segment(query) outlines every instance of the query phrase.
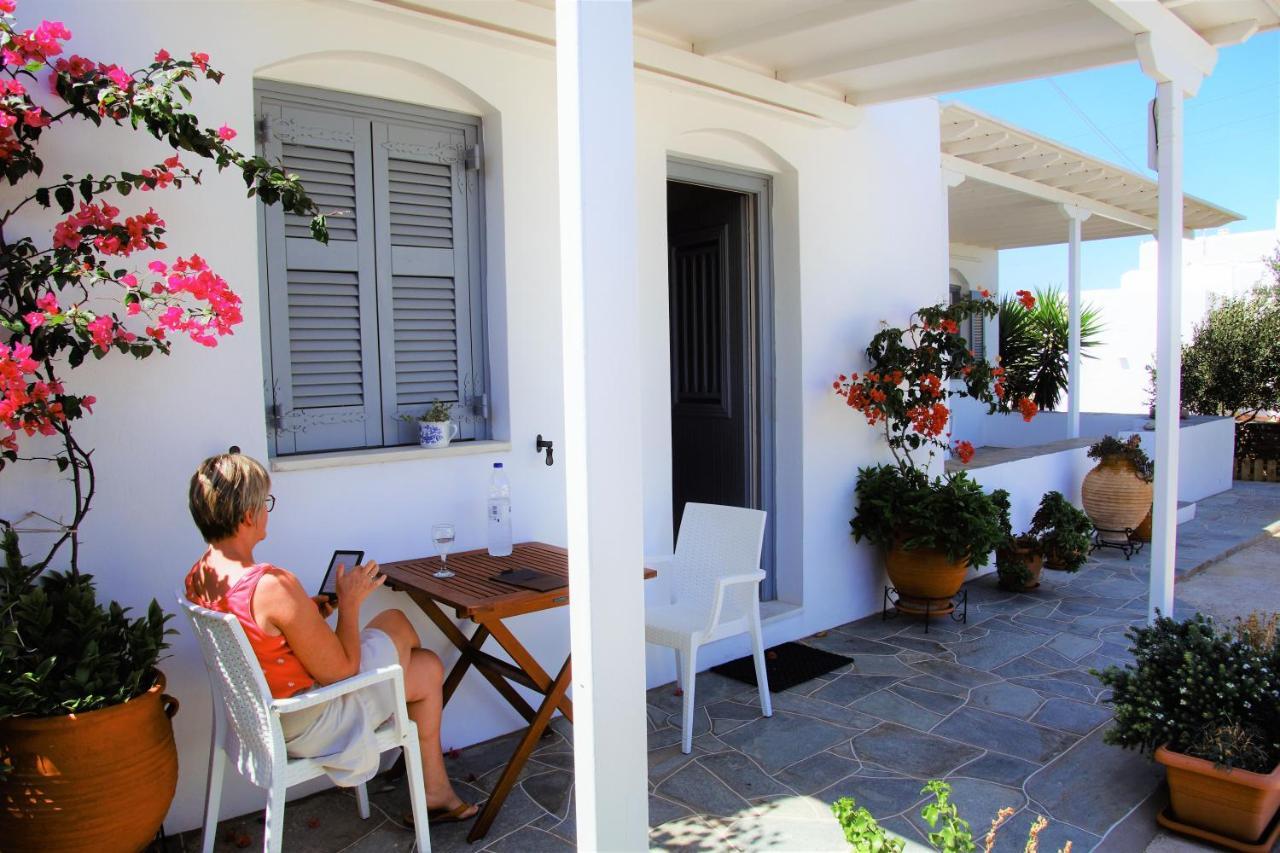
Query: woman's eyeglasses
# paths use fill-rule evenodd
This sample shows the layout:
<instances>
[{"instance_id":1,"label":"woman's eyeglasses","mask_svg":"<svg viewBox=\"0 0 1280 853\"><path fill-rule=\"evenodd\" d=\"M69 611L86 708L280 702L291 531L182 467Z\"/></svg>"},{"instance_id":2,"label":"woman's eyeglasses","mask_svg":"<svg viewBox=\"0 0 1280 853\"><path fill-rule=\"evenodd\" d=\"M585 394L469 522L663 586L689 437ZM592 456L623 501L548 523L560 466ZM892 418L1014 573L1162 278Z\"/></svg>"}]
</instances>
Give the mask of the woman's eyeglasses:
<instances>
[{"instance_id":1,"label":"woman's eyeglasses","mask_svg":"<svg viewBox=\"0 0 1280 853\"><path fill-rule=\"evenodd\" d=\"M270 513L273 509L276 503L276 499L274 495L268 494L265 501L265 507L267 512Z\"/></svg>"}]
</instances>

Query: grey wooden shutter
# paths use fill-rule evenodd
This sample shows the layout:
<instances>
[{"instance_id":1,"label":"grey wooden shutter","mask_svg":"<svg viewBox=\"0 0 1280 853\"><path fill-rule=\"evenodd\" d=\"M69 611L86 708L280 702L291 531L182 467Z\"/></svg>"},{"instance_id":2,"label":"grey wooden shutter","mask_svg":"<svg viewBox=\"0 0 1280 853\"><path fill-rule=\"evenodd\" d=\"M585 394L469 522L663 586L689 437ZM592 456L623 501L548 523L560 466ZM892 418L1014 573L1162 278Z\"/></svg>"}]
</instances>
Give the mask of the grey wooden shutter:
<instances>
[{"instance_id":1,"label":"grey wooden shutter","mask_svg":"<svg viewBox=\"0 0 1280 853\"><path fill-rule=\"evenodd\" d=\"M417 428L399 419L400 415L420 415L435 399L455 405L455 422L469 405L471 396L478 393L478 359L473 351L479 306L474 304L478 281L471 250L476 210L464 162L469 133L464 129L443 124L437 128L373 121L372 130L377 239L377 264L383 400L382 415L388 444L417 441ZM469 419L459 421L460 438L481 437L484 427Z\"/></svg>"},{"instance_id":2,"label":"grey wooden shutter","mask_svg":"<svg viewBox=\"0 0 1280 853\"><path fill-rule=\"evenodd\" d=\"M969 323L970 327L968 338L971 350L980 358L985 358L985 326L986 316L976 313L970 317ZM983 298L979 291L970 291L970 297L976 300Z\"/></svg>"},{"instance_id":3,"label":"grey wooden shutter","mask_svg":"<svg viewBox=\"0 0 1280 853\"><path fill-rule=\"evenodd\" d=\"M307 218L282 214L278 206L266 209L269 328L275 452L284 454L382 445L383 437L378 351L374 217L369 120L337 112L304 108L263 97L260 112L266 120L265 155L300 176L310 195L328 216L330 241L327 246L311 239Z\"/></svg>"}]
</instances>

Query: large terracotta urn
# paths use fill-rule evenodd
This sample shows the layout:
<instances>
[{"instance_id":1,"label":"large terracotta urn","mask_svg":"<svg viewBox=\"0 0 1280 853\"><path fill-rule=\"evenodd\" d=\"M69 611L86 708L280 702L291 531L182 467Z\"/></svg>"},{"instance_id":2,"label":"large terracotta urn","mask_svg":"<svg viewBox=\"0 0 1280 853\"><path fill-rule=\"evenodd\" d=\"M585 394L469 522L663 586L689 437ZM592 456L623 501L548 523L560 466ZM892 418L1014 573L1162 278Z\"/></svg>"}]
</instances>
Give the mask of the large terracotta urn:
<instances>
[{"instance_id":1,"label":"large terracotta urn","mask_svg":"<svg viewBox=\"0 0 1280 853\"><path fill-rule=\"evenodd\" d=\"M1139 476L1131 463L1122 456L1104 457L1085 477L1082 486L1082 501L1085 512L1098 530L1101 540L1112 542L1125 542L1127 538L1124 531L1137 529L1152 506L1153 485Z\"/></svg>"},{"instance_id":2,"label":"large terracotta urn","mask_svg":"<svg viewBox=\"0 0 1280 853\"><path fill-rule=\"evenodd\" d=\"M0 720L0 761L13 769L0 775L0 848L6 853L82 853L136 853L148 845L162 824L175 792L178 775L178 758L170 719L177 709L177 701L163 693L165 678L158 673L156 683L149 691L122 704L90 712L54 717L17 717Z\"/></svg>"},{"instance_id":3,"label":"large terracotta urn","mask_svg":"<svg viewBox=\"0 0 1280 853\"><path fill-rule=\"evenodd\" d=\"M886 552L885 562L890 582L898 594L896 606L899 611L912 615L929 616L950 614L954 609L953 599L963 584L968 566L967 560L953 561L942 552L935 549L906 550L894 546Z\"/></svg>"}]
</instances>

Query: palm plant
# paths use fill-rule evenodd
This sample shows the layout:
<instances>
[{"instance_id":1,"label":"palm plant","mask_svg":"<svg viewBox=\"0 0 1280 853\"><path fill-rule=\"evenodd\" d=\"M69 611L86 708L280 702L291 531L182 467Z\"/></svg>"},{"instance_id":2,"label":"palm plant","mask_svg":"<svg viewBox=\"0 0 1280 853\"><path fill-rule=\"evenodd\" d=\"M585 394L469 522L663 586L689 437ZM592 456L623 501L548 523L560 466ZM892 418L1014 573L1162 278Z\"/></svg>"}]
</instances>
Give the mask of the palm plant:
<instances>
[{"instance_id":1,"label":"palm plant","mask_svg":"<svg viewBox=\"0 0 1280 853\"><path fill-rule=\"evenodd\" d=\"M1006 370L1008 390L1012 398L1029 397L1041 411L1055 409L1068 383L1069 309L1065 295L1058 289L1037 289L1034 307L1028 308L1017 298L1009 296L1002 297L998 315L1000 364ZM1098 345L1104 327L1099 312L1093 305L1086 303L1081 308L1081 352L1085 357L1094 358L1087 350Z\"/></svg>"}]
</instances>

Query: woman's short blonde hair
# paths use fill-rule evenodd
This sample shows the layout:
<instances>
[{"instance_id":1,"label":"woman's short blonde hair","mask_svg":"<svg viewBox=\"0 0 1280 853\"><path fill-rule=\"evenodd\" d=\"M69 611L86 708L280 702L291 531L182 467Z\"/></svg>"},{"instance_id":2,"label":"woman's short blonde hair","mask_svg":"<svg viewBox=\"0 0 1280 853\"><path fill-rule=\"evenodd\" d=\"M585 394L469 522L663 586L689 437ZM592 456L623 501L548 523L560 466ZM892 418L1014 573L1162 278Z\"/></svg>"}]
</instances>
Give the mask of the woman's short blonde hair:
<instances>
[{"instance_id":1,"label":"woman's short blonde hair","mask_svg":"<svg viewBox=\"0 0 1280 853\"><path fill-rule=\"evenodd\" d=\"M265 504L270 486L270 478L265 468L254 458L238 453L227 453L210 457L203 461L191 478L189 488L189 508L193 519L205 541L213 542L229 538L236 533L247 512L255 511Z\"/></svg>"}]
</instances>

